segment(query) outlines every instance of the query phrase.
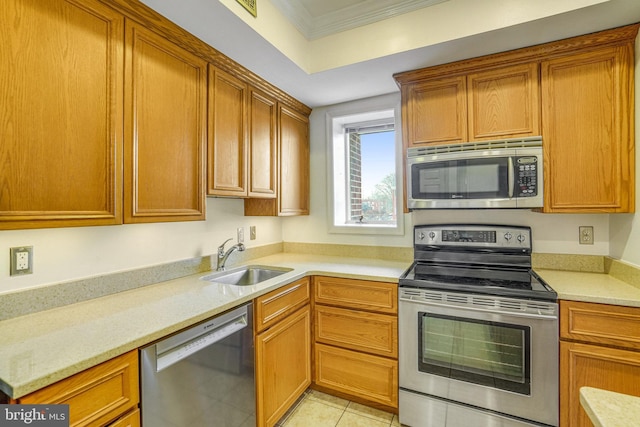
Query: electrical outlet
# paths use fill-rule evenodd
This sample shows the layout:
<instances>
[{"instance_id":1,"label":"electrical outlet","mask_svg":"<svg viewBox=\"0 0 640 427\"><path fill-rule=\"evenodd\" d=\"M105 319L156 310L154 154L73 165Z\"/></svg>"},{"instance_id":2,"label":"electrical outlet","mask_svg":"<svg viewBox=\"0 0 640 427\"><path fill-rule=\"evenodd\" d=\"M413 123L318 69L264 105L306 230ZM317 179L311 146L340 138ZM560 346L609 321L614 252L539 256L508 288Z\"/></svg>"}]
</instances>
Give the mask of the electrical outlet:
<instances>
[{"instance_id":1,"label":"electrical outlet","mask_svg":"<svg viewBox=\"0 0 640 427\"><path fill-rule=\"evenodd\" d=\"M256 226L250 226L250 240L255 240L256 238Z\"/></svg>"},{"instance_id":2,"label":"electrical outlet","mask_svg":"<svg viewBox=\"0 0 640 427\"><path fill-rule=\"evenodd\" d=\"M579 243L582 244L586 244L590 245L594 244L594 231L593 226L580 226L579 229Z\"/></svg>"},{"instance_id":3,"label":"electrical outlet","mask_svg":"<svg viewBox=\"0 0 640 427\"><path fill-rule=\"evenodd\" d=\"M16 275L31 274L33 271L33 246L27 247L18 247L10 248L10 275L12 276Z\"/></svg>"},{"instance_id":4,"label":"electrical outlet","mask_svg":"<svg viewBox=\"0 0 640 427\"><path fill-rule=\"evenodd\" d=\"M244 241L244 231L243 227L238 227L237 230L237 242L239 243L243 243Z\"/></svg>"}]
</instances>

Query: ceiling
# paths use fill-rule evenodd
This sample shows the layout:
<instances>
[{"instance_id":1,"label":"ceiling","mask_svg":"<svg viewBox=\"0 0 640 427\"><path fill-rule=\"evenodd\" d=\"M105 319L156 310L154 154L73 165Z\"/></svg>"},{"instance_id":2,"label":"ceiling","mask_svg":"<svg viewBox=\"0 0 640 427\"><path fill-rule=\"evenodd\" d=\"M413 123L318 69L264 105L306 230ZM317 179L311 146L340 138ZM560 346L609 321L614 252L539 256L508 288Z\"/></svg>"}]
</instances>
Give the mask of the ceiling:
<instances>
[{"instance_id":1,"label":"ceiling","mask_svg":"<svg viewBox=\"0 0 640 427\"><path fill-rule=\"evenodd\" d=\"M141 1L247 68L312 108L340 103L399 91L391 75L399 72L537 44L632 23L640 22L640 0L604 0L600 3L544 18L459 37L451 37L445 41L343 65L309 74L242 19L241 13L223 4L226 0L182 0L176 3L163 0L141 0ZM392 4L398 6L419 3L413 0L258 0L258 17L264 3L271 1L276 8L299 3L313 20L350 8L367 6L370 15L381 23L375 12L377 5L380 9ZM493 4L502 4L515 9L521 5L531 7L533 0L495 0ZM447 0L443 3L436 1L434 7L464 5L466 0ZM319 39L340 41L339 36L347 32ZM445 23L454 29L458 22ZM422 2L421 8L427 7L429 2ZM396 32L401 36L404 29L400 28ZM504 11L495 9L496 14ZM283 13L288 20L293 20Z\"/></svg>"}]
</instances>

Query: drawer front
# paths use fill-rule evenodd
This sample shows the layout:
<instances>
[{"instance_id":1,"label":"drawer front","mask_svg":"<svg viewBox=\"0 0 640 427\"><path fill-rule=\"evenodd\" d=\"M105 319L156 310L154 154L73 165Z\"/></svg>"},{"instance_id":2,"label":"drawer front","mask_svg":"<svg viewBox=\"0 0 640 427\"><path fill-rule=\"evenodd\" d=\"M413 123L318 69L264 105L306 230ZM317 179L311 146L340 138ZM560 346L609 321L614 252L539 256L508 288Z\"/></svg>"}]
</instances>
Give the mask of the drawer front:
<instances>
[{"instance_id":1,"label":"drawer front","mask_svg":"<svg viewBox=\"0 0 640 427\"><path fill-rule=\"evenodd\" d=\"M137 408L136 410L121 418L108 426L110 427L141 427L140 418L140 412Z\"/></svg>"},{"instance_id":2,"label":"drawer front","mask_svg":"<svg viewBox=\"0 0 640 427\"><path fill-rule=\"evenodd\" d=\"M259 297L256 300L255 306L256 332L259 332L269 327L306 304L310 301L310 279L307 277Z\"/></svg>"},{"instance_id":3,"label":"drawer front","mask_svg":"<svg viewBox=\"0 0 640 427\"><path fill-rule=\"evenodd\" d=\"M113 420L133 408L137 407L139 401L138 372L138 354L135 350L74 375L19 399L19 403L28 404L70 404L70 426L101 426Z\"/></svg>"},{"instance_id":4,"label":"drawer front","mask_svg":"<svg viewBox=\"0 0 640 427\"><path fill-rule=\"evenodd\" d=\"M315 302L318 304L324 304L331 305L353 309L360 309L374 311L382 313L397 314L397 283L378 282L372 281L317 276L314 278L315 294Z\"/></svg>"},{"instance_id":5,"label":"drawer front","mask_svg":"<svg viewBox=\"0 0 640 427\"><path fill-rule=\"evenodd\" d=\"M320 344L315 344L315 383L319 386L372 402L378 403L393 408L397 408L398 402L398 365L397 361Z\"/></svg>"},{"instance_id":6,"label":"drawer front","mask_svg":"<svg viewBox=\"0 0 640 427\"><path fill-rule=\"evenodd\" d=\"M372 313L325 306L316 305L315 316L315 341L392 358L397 358L398 345L397 330L397 316Z\"/></svg>"},{"instance_id":7,"label":"drawer front","mask_svg":"<svg viewBox=\"0 0 640 427\"><path fill-rule=\"evenodd\" d=\"M560 308L561 312L560 329L561 339L566 339L615 346L632 349L640 350L640 308L570 301L560 301Z\"/></svg>"}]
</instances>

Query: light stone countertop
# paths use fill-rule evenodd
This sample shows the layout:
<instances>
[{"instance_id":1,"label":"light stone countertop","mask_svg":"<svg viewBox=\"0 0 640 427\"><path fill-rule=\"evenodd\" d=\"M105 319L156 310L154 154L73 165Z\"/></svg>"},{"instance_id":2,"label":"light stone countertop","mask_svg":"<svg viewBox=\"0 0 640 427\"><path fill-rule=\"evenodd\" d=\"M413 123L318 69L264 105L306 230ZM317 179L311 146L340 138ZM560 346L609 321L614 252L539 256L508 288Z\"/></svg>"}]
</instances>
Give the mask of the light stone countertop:
<instances>
[{"instance_id":1,"label":"light stone countertop","mask_svg":"<svg viewBox=\"0 0 640 427\"><path fill-rule=\"evenodd\" d=\"M10 319L0 322L0 389L11 397L17 398L129 351L140 347L249 301L261 295L306 276L318 275L382 281L397 283L401 274L409 267L410 263L369 259L282 253L252 260L246 264L291 268L287 273L252 286L241 287L203 281L199 278L211 273L201 273L49 310Z\"/></svg>"},{"instance_id":2,"label":"light stone countertop","mask_svg":"<svg viewBox=\"0 0 640 427\"><path fill-rule=\"evenodd\" d=\"M580 387L580 402L595 427L637 427L640 419L640 397L623 394L590 387Z\"/></svg>"},{"instance_id":3,"label":"light stone countertop","mask_svg":"<svg viewBox=\"0 0 640 427\"><path fill-rule=\"evenodd\" d=\"M640 287L635 286L604 273L594 273L550 270L542 269L535 269L535 272L556 291L560 300L567 300L598 303L627 306L636 307L640 307Z\"/></svg>"}]
</instances>

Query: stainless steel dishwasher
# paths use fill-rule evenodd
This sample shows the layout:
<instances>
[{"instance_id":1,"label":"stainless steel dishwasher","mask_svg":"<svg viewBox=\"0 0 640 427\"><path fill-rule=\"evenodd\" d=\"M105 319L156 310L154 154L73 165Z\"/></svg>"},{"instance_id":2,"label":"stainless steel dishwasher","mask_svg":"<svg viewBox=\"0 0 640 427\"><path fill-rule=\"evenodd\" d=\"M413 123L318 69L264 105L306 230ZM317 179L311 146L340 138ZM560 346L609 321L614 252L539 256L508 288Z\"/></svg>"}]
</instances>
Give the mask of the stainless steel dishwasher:
<instances>
[{"instance_id":1,"label":"stainless steel dishwasher","mask_svg":"<svg viewBox=\"0 0 640 427\"><path fill-rule=\"evenodd\" d=\"M252 318L252 304L250 303L215 317L140 350L141 364L141 406L143 427L216 427L255 426L254 352Z\"/></svg>"}]
</instances>

